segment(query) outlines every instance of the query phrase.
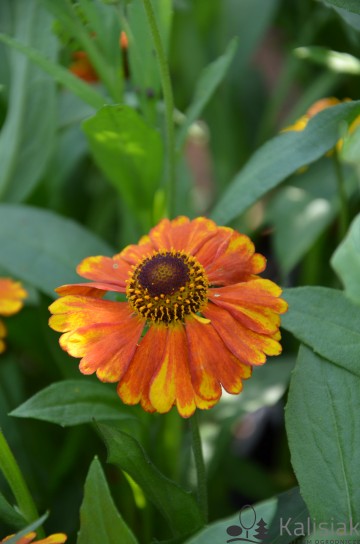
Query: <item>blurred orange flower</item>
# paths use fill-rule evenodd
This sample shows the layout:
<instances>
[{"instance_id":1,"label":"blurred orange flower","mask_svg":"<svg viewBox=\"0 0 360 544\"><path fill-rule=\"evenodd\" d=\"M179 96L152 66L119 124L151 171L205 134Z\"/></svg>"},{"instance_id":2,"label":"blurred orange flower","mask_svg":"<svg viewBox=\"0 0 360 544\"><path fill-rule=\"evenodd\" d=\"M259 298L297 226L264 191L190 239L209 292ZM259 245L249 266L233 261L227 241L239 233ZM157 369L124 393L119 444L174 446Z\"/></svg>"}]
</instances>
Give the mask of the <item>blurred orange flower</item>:
<instances>
[{"instance_id":1,"label":"blurred orange flower","mask_svg":"<svg viewBox=\"0 0 360 544\"><path fill-rule=\"evenodd\" d=\"M97 82L99 78L90 61L89 57L85 51L78 51L73 54L74 62L70 65L69 70L75 75L81 79L90 83Z\"/></svg>"},{"instance_id":2,"label":"blurred orange flower","mask_svg":"<svg viewBox=\"0 0 360 544\"><path fill-rule=\"evenodd\" d=\"M266 259L255 251L253 243L248 237L226 227L219 227L211 220L201 217L191 221L186 217L179 217L172 221L164 219L135 245L128 246L113 258L98 256L86 258L77 266L77 273L92 282L61 286L56 291L62 296L49 307L53 315L49 323L53 329L62 333L59 345L72 356L81 358L80 369L83 374L96 373L100 380L106 382L119 382L117 391L124 403L132 404L140 403L146 411L165 413L175 404L181 416L190 417L196 408L207 409L219 402L223 387L228 393L237 394L243 389L242 381L251 376L252 366L265 364L267 355L277 355L281 352L279 327L281 314L287 310L287 303L280 298L281 289L271 281L257 276L265 269ZM107 301L102 298L107 291L126 294L126 302Z\"/></svg>"},{"instance_id":3,"label":"blurred orange flower","mask_svg":"<svg viewBox=\"0 0 360 544\"><path fill-rule=\"evenodd\" d=\"M350 99L339 100L335 97L327 97L329 98L324 98L317 101L309 108L305 114L301 117L293 124L283 129L283 131L299 131L304 130L308 123L310 119L320 112L330 107L340 104L340 103L350 101Z\"/></svg>"},{"instance_id":4,"label":"blurred orange flower","mask_svg":"<svg viewBox=\"0 0 360 544\"><path fill-rule=\"evenodd\" d=\"M23 306L23 299L27 297L27 292L23 288L20 282L16 282L8 278L0 278L0 316L9 316L18 312ZM5 350L5 344L4 339L6 335L6 327L2 320L0 320L0 354Z\"/></svg>"},{"instance_id":5,"label":"blurred orange flower","mask_svg":"<svg viewBox=\"0 0 360 544\"><path fill-rule=\"evenodd\" d=\"M54 534L47 537L43 539L33 541L37 536L35 532L31 532L17 540L17 544L31 544L29 543L38 544L62 544L66 542L67 538L66 534L60 533ZM9 535L2 540L1 543L5 543L15 535Z\"/></svg>"}]
</instances>

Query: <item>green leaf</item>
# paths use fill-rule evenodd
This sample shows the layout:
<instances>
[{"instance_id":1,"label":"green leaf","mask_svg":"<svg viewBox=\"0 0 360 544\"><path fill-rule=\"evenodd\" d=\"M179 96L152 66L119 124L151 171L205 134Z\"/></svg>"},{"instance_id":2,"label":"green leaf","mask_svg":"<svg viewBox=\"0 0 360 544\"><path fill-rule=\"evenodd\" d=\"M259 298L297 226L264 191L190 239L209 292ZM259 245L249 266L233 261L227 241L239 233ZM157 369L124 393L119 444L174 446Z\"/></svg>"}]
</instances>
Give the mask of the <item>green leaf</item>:
<instances>
[{"instance_id":1,"label":"green leaf","mask_svg":"<svg viewBox=\"0 0 360 544\"><path fill-rule=\"evenodd\" d=\"M321 287L300 287L291 289L285 289L284 298L289 302L289 311L282 316L282 327L293 333L298 339L312 348L315 352L357 376L360 376L360 308L347 298L342 291Z\"/></svg>"},{"instance_id":2,"label":"green leaf","mask_svg":"<svg viewBox=\"0 0 360 544\"><path fill-rule=\"evenodd\" d=\"M265 521L268 531L266 538L266 542L271 542L271 544L287 544L295 540L294 531L299 524L305 524L308 516L308 511L299 493L298 488L294 488L273 498L260 503L255 504L254 507L244 507L240 512L226 519L211 524L193 537L187 540L185 544L221 544L229 541L229 534L226 530L233 526L241 527L243 523L243 531L246 526L251 527L249 531L249 541L254 542L250 537L256 536L257 523L261 518ZM280 525L285 522L287 525L287 530L280 531Z\"/></svg>"},{"instance_id":3,"label":"green leaf","mask_svg":"<svg viewBox=\"0 0 360 544\"><path fill-rule=\"evenodd\" d=\"M0 196L2 200L15 201L22 201L29 195L36 185L40 181L52 152L55 141L56 118L55 85L53 81L40 70L35 67L22 55L11 49L9 53L10 79L9 104L5 121L0 134ZM15 17L15 35L24 41L24 48L34 45L46 51L50 57L54 57L56 53L56 41L48 30L51 20L48 13L41 9L38 2L23 2L15 1L13 6ZM47 114L43 115L44 110Z\"/></svg>"},{"instance_id":4,"label":"green leaf","mask_svg":"<svg viewBox=\"0 0 360 544\"><path fill-rule=\"evenodd\" d=\"M24 418L32 418L57 424L65 427L97 421L136 419L130 408L124 406L114 390L106 385L88 380L65 380L53 384L43 389L11 412L12 416Z\"/></svg>"},{"instance_id":5,"label":"green leaf","mask_svg":"<svg viewBox=\"0 0 360 544\"><path fill-rule=\"evenodd\" d=\"M328 7L333 9L347 24L351 26L358 31L360 30L360 14L357 14L339 7L332 5L328 2L326 0L322 0L324 4Z\"/></svg>"},{"instance_id":6,"label":"green leaf","mask_svg":"<svg viewBox=\"0 0 360 544\"><path fill-rule=\"evenodd\" d=\"M85 483L84 496L80 511L80 529L78 535L77 544L120 544L136 544L137 540L117 510L110 493L100 462L95 458L92 463Z\"/></svg>"},{"instance_id":7,"label":"green leaf","mask_svg":"<svg viewBox=\"0 0 360 544\"><path fill-rule=\"evenodd\" d=\"M166 478L152 463L139 442L127 434L102 424L98 427L108 449L108 462L115 464L130 475L143 490L148 498L162 514L171 528L175 536L191 534L203 525L203 520L197 504L192 494L184 490L174 482Z\"/></svg>"},{"instance_id":8,"label":"green leaf","mask_svg":"<svg viewBox=\"0 0 360 544\"><path fill-rule=\"evenodd\" d=\"M328 5L338 7L350 12L355 13L360 15L360 3L356 0L327 0L324 2Z\"/></svg>"},{"instance_id":9,"label":"green leaf","mask_svg":"<svg viewBox=\"0 0 360 544\"><path fill-rule=\"evenodd\" d=\"M35 521L28 525L26 527L19 531L7 541L6 540L7 544L18 544L20 538L37 529L45 522L49 515L49 513L47 512Z\"/></svg>"},{"instance_id":10,"label":"green leaf","mask_svg":"<svg viewBox=\"0 0 360 544\"><path fill-rule=\"evenodd\" d=\"M176 145L178 149L182 146L186 137L189 128L198 118L201 114L204 108L218 87L225 76L228 69L235 55L238 45L238 39L234 38L229 44L224 54L205 68L199 77L195 90L193 101L185 113L185 119L177 135Z\"/></svg>"},{"instance_id":11,"label":"green leaf","mask_svg":"<svg viewBox=\"0 0 360 544\"><path fill-rule=\"evenodd\" d=\"M352 55L345 53L330 50L324 47L312 46L307 47L300 47L295 49L294 53L298 58L308 60L320 65L324 66L330 70L339 73L344 73L356 75L360 75L360 60Z\"/></svg>"},{"instance_id":12,"label":"green leaf","mask_svg":"<svg viewBox=\"0 0 360 544\"><path fill-rule=\"evenodd\" d=\"M344 122L351 122L360 112L360 101L355 101L328 108L311 119L304 131L291 131L280 134L269 141L256 151L245 166L235 178L213 211L212 217L216 222L227 224L241 214L269 191L275 187L300 168L317 160L333 147L339 138L339 123Z\"/></svg>"},{"instance_id":13,"label":"green leaf","mask_svg":"<svg viewBox=\"0 0 360 544\"><path fill-rule=\"evenodd\" d=\"M54 298L55 296L54 289L60 285L82 281L76 273L75 268L83 258L92 255L109 255L114 253L108 245L74 221L60 216L52 212L38 208L22 205L0 204L0 265L15 277L31 284L43 292Z\"/></svg>"},{"instance_id":14,"label":"green leaf","mask_svg":"<svg viewBox=\"0 0 360 544\"><path fill-rule=\"evenodd\" d=\"M0 520L8 525L18 529L22 528L26 522L22 515L11 506L0 491Z\"/></svg>"},{"instance_id":15,"label":"green leaf","mask_svg":"<svg viewBox=\"0 0 360 544\"><path fill-rule=\"evenodd\" d=\"M160 134L152 127L146 123L134 109L128 106L105 106L93 117L83 122L83 128L89 142L91 150L98 165L119 192L129 207L136 213L145 214L152 205L155 192L159 185L161 178L163 163L163 148Z\"/></svg>"},{"instance_id":16,"label":"green leaf","mask_svg":"<svg viewBox=\"0 0 360 544\"><path fill-rule=\"evenodd\" d=\"M65 68L50 59L43 53L32 47L25 45L21 42L4 34L0 34L0 41L20 52L45 72L51 76L54 80L68 88L72 92L95 109L101 108L108 100L97 92L88 84L84 82Z\"/></svg>"},{"instance_id":17,"label":"green leaf","mask_svg":"<svg viewBox=\"0 0 360 544\"><path fill-rule=\"evenodd\" d=\"M296 368L292 377L286 411L286 425L293 466L299 482L302 495L308 507L311 517L316 519L317 523L334 521L348 524L351 519L355 521L360 509L360 489L357 483L359 465L357 455L353 454L360 449L360 428L358 424L358 414L360 409L359 378L314 354L309 348L301 346ZM334 501L336 496L336 509Z\"/></svg>"},{"instance_id":18,"label":"green leaf","mask_svg":"<svg viewBox=\"0 0 360 544\"><path fill-rule=\"evenodd\" d=\"M267 222L271 223L274 228L273 240L276 256L283 273L288 274L300 261L324 230L329 226L336 216L339 210L339 203L336 173L333 162L328 159L324 159L312 165L304 174L295 175L287 185L278 191L267 206ZM349 196L357 190L357 181L352 172L346 171L346 190Z\"/></svg>"},{"instance_id":19,"label":"green leaf","mask_svg":"<svg viewBox=\"0 0 360 544\"><path fill-rule=\"evenodd\" d=\"M345 238L338 247L331 259L331 264L341 280L344 286L346 294L355 302L359 304L360 302L360 238L360 213L353 221Z\"/></svg>"}]
</instances>

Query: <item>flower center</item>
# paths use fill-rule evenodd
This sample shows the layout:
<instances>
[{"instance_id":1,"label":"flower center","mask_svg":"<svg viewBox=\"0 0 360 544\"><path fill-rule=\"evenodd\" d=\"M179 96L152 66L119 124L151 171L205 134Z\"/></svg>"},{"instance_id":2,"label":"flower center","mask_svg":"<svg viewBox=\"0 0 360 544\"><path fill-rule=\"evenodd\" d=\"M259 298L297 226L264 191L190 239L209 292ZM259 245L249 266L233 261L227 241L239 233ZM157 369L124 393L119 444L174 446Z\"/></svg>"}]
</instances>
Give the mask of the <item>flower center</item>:
<instances>
[{"instance_id":1,"label":"flower center","mask_svg":"<svg viewBox=\"0 0 360 544\"><path fill-rule=\"evenodd\" d=\"M186 316L200 311L207 302L207 296L208 282L204 268L195 258L182 251L173 251L163 251L157 252L151 256L144 259L134 269L127 283L126 294L131 307L142 317L154 322L167 324L178 321L184 321Z\"/></svg>"}]
</instances>

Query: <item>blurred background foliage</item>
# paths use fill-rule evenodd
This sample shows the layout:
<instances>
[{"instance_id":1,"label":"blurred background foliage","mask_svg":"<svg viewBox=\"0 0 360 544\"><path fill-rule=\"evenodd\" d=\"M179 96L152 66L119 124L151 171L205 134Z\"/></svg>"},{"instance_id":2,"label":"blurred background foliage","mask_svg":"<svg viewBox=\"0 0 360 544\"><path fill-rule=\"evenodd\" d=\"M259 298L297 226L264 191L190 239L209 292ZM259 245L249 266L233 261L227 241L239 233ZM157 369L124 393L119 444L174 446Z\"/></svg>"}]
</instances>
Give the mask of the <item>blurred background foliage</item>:
<instances>
[{"instance_id":1,"label":"blurred background foliage","mask_svg":"<svg viewBox=\"0 0 360 544\"><path fill-rule=\"evenodd\" d=\"M30 294L25 310L8 320L8 351L0 359L0 423L41 512L51 510L45 525L48 532L63 531L75 543L86 476L95 454L100 457L116 506L141 542L148 543L154 535L160 540L170 538L169 529L132 477L111 465L105 465L106 451L92 420L98 417L88 407L119 402L111 385L98 386L94 378L81 379L75 362L59 349L56 334L47 329L48 306L56 286L76 280L75 265L85 256L98 253L109 255L134 242L166 213L165 129L161 82L142 1L60 0L0 0L0 271L23 281ZM328 96L357 100L359 92L360 16L325 1L303 0L152 0L169 60L175 103L177 187L175 213L188 215L211 214L255 151L306 112L316 100ZM268 499L297 485L290 463L283 413L287 388L295 358L295 341L285 334L286 355L258 370L240 397L225 396L219 405L201 417L209 479L210 521L229 516L246 504ZM249 234L269 260L267 275L286 286L316 284L334 287L340 285L328 262L339 241L339 206L333 157L324 156L308 166L306 152L296 167L275 183L237 213L222 207L222 220ZM114 423L122 432L130 429L162 472L190 489L194 484L188 425L173 412L165 416L147 415L139 409L122 407ZM53 396L39 402L49 410L42 416L34 404L16 412L17 418L7 415L50 384L67 379L90 383L95 389L84 392L88 404L66 405L60 415L49 415ZM345 139L341 157L351 220L359 208L359 136L356 131ZM22 526L21 518L10 523L9 511L0 504L0 536ZM286 149L276 140L278 155L270 157L273 167L287 160ZM13 503L7 484L1 480L1 500ZM101 420L113 419L106 409ZM62 419L70 409L69 421Z\"/></svg>"}]
</instances>

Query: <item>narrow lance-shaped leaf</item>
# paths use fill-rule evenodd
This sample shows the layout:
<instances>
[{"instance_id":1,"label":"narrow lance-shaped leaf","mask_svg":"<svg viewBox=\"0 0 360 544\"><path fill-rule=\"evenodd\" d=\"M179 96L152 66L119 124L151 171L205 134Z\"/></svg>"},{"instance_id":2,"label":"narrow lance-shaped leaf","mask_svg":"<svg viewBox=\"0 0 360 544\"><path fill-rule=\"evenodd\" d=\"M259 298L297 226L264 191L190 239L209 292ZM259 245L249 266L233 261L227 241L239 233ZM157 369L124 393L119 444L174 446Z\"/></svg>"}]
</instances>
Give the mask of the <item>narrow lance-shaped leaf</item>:
<instances>
[{"instance_id":1,"label":"narrow lance-shaped leaf","mask_svg":"<svg viewBox=\"0 0 360 544\"><path fill-rule=\"evenodd\" d=\"M15 49L23 54L31 61L38 66L45 72L54 78L58 82L66 87L84 101L96 109L101 108L108 100L102 96L89 85L74 75L68 70L50 59L40 51L32 47L28 46L13 38L4 34L0 34L0 41Z\"/></svg>"},{"instance_id":2,"label":"narrow lance-shaped leaf","mask_svg":"<svg viewBox=\"0 0 360 544\"><path fill-rule=\"evenodd\" d=\"M115 464L130 475L137 484L141 487L148 498L162 514L171 528L175 536L191 534L203 525L203 520L198 506L192 494L186 491L174 482L168 479L154 466L137 440L127 434L102 424L98 427L108 449L108 462Z\"/></svg>"},{"instance_id":3,"label":"narrow lance-shaped leaf","mask_svg":"<svg viewBox=\"0 0 360 544\"><path fill-rule=\"evenodd\" d=\"M9 86L9 101L5 121L1 129L0 140L0 196L2 200L13 201L21 201L29 195L41 178L52 152L55 139L56 118L55 85L54 81L36 67L25 57L11 48L9 54L10 81ZM54 58L56 54L56 41L48 29L51 22L50 16L41 6L39 2L14 2L13 10L15 25L15 36L24 41L24 49L33 46L46 51L50 58ZM41 115L45 109L48 115Z\"/></svg>"},{"instance_id":4,"label":"narrow lance-shaped leaf","mask_svg":"<svg viewBox=\"0 0 360 544\"><path fill-rule=\"evenodd\" d=\"M110 493L100 462L95 458L92 463L85 483L84 496L80 511L80 528L77 541L77 544L136 544L137 540L117 510Z\"/></svg>"},{"instance_id":5,"label":"narrow lance-shaped leaf","mask_svg":"<svg viewBox=\"0 0 360 544\"><path fill-rule=\"evenodd\" d=\"M17 529L21 529L24 525L26 521L20 513L13 507L9 503L2 494L0 491L0 520L9 525Z\"/></svg>"},{"instance_id":6,"label":"narrow lance-shaped leaf","mask_svg":"<svg viewBox=\"0 0 360 544\"><path fill-rule=\"evenodd\" d=\"M204 108L222 81L235 55L238 44L238 39L234 38L229 44L224 54L204 69L200 76L196 86L193 100L185 114L185 119L178 133L176 143L178 148L181 147L186 137L188 130L191 125L201 114Z\"/></svg>"},{"instance_id":7,"label":"narrow lance-shaped leaf","mask_svg":"<svg viewBox=\"0 0 360 544\"><path fill-rule=\"evenodd\" d=\"M33 531L35 531L45 522L49 515L49 512L47 512L35 521L28 525L24 528L19 531L13 536L8 540L5 542L8 544L18 544L21 537L22 537Z\"/></svg>"},{"instance_id":8,"label":"narrow lance-shaped leaf","mask_svg":"<svg viewBox=\"0 0 360 544\"><path fill-rule=\"evenodd\" d=\"M123 406L114 389L101 383L93 382L89 380L65 380L53 384L43 389L11 412L12 416L24 418L32 418L57 424L66 427L95 421L103 421L132 419L136 417L131 408Z\"/></svg>"},{"instance_id":9,"label":"narrow lance-shaped leaf","mask_svg":"<svg viewBox=\"0 0 360 544\"><path fill-rule=\"evenodd\" d=\"M330 522L346 524L348 529L351 520L357 523L360 510L360 489L357 482L359 469L360 428L358 424L358 415L360 408L360 398L359 394L360 378L316 355L309 348L301 346L296 367L292 377L286 411L286 426L291 454L292 463L299 482L302 495L308 507L311 518L316 520L318 527L321 522ZM344 535L348 531L344 528Z\"/></svg>"},{"instance_id":10,"label":"narrow lance-shaped leaf","mask_svg":"<svg viewBox=\"0 0 360 544\"><path fill-rule=\"evenodd\" d=\"M339 138L339 123L344 122L351 122L360 112L360 101L354 101L331 107L321 112L312 119L303 131L291 131L280 134L270 140L254 153L243 169L238 173L225 192L212 213L212 217L216 222L227 224L245 211L259 199L282 182L291 174L303 166L311 163L318 159L333 147Z\"/></svg>"},{"instance_id":11,"label":"narrow lance-shaped leaf","mask_svg":"<svg viewBox=\"0 0 360 544\"><path fill-rule=\"evenodd\" d=\"M60 285L67 283L73 283L81 281L75 269L81 260L90 255L110 255L114 253L108 245L74 221L42 209L23 205L0 204L0 267L6 270L15 277L31 284L51 297L55 297L54 289Z\"/></svg>"},{"instance_id":12,"label":"narrow lance-shaped leaf","mask_svg":"<svg viewBox=\"0 0 360 544\"><path fill-rule=\"evenodd\" d=\"M293 333L298 339L312 348L315 352L360 378L360 307L347 298L342 291L321 287L299 287L284 290L284 297L289 304L289 311L282 316L282 327Z\"/></svg>"}]
</instances>

